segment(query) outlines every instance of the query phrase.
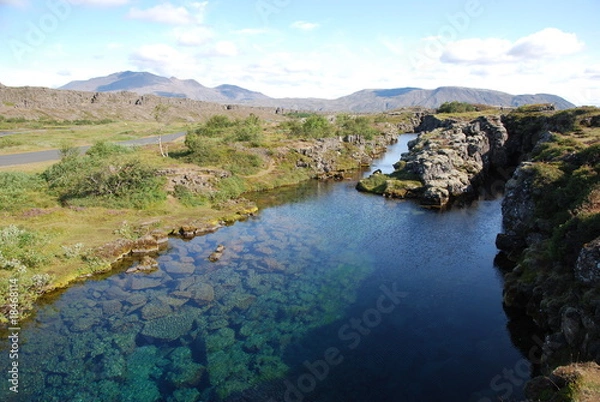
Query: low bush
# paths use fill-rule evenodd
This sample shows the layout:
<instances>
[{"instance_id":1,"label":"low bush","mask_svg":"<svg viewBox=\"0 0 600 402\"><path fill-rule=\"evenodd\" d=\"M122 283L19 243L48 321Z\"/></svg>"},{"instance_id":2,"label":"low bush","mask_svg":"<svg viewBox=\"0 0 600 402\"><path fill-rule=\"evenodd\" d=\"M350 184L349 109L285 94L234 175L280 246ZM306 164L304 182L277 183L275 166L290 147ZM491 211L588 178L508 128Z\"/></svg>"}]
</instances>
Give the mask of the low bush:
<instances>
[{"instance_id":1,"label":"low bush","mask_svg":"<svg viewBox=\"0 0 600 402\"><path fill-rule=\"evenodd\" d=\"M157 170L141 162L132 151L126 148L103 143L93 146L85 156L73 155L68 155L45 171L42 175L51 190L64 205L101 206L111 208L129 208L142 209L166 199L166 193L163 189L165 178L157 176Z\"/></svg>"},{"instance_id":2,"label":"low bush","mask_svg":"<svg viewBox=\"0 0 600 402\"><path fill-rule=\"evenodd\" d=\"M339 136L359 135L368 140L372 140L380 132L375 128L373 127L371 119L363 116L353 117L346 115L340 115L337 119L338 128L337 132Z\"/></svg>"},{"instance_id":3,"label":"low bush","mask_svg":"<svg viewBox=\"0 0 600 402\"><path fill-rule=\"evenodd\" d=\"M12 225L6 227L0 228L0 269L13 271L24 272L31 268L37 268L48 261L49 257L40 251L41 247L47 243L47 238L35 232L23 229Z\"/></svg>"},{"instance_id":4,"label":"low bush","mask_svg":"<svg viewBox=\"0 0 600 402\"><path fill-rule=\"evenodd\" d=\"M451 102L445 102L437 109L437 113L461 113L477 111L477 106L463 102L453 101Z\"/></svg>"},{"instance_id":5,"label":"low bush","mask_svg":"<svg viewBox=\"0 0 600 402\"><path fill-rule=\"evenodd\" d=\"M54 205L55 201L47 194L47 184L39 175L29 174L21 172L0 172L0 211L13 212L29 208L44 208Z\"/></svg>"}]
</instances>

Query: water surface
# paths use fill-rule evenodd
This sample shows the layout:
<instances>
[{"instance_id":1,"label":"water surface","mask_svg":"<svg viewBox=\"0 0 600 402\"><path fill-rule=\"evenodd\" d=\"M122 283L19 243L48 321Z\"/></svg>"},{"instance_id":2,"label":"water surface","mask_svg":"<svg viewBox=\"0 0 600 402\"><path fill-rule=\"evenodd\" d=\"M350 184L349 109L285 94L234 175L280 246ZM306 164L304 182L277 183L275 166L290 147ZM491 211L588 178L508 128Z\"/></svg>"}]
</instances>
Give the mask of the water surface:
<instances>
[{"instance_id":1,"label":"water surface","mask_svg":"<svg viewBox=\"0 0 600 402\"><path fill-rule=\"evenodd\" d=\"M428 211L410 202L395 201L356 192L353 180L339 183L313 182L261 196L263 209L258 216L191 241L172 239L170 250L158 258L160 269L150 274L119 274L73 286L50 305L43 306L32 321L23 326L19 400L62 401L437 401L489 401L500 391L505 399L520 397L519 387L510 385L501 375L523 359L511 342L501 301L502 281L493 265L495 236L501 229L500 200L475 202L471 207L443 212ZM214 264L207 259L219 244L226 246L222 259ZM392 149L391 163L396 162L405 144L401 143ZM4 386L0 396L9 394Z\"/></svg>"}]
</instances>

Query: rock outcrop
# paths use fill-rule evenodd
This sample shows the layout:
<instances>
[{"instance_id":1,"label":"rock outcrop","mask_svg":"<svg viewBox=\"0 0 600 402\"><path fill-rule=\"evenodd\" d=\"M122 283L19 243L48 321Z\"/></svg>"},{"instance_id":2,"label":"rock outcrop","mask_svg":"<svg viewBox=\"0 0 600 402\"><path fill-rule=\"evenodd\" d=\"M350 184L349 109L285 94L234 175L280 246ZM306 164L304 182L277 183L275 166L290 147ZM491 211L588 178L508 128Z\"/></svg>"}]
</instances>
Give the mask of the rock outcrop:
<instances>
[{"instance_id":1,"label":"rock outcrop","mask_svg":"<svg viewBox=\"0 0 600 402\"><path fill-rule=\"evenodd\" d=\"M397 141L398 128L386 123L382 133L369 140L360 135L352 135L341 137L335 137L319 139L315 141L308 141L297 144L292 150L301 156L296 164L297 168L312 170L312 177L320 179L342 179L347 170L355 169L360 166L369 166L374 158L385 152L387 146ZM341 166L343 159L353 164L346 168Z\"/></svg>"},{"instance_id":2,"label":"rock outcrop","mask_svg":"<svg viewBox=\"0 0 600 402\"><path fill-rule=\"evenodd\" d=\"M577 279L583 283L595 285L600 285L600 237L587 244L581 249L575 268L575 274Z\"/></svg>"},{"instance_id":3,"label":"rock outcrop","mask_svg":"<svg viewBox=\"0 0 600 402\"><path fill-rule=\"evenodd\" d=\"M433 131L421 133L417 139L409 143L409 152L402 155L402 160L396 165L397 171L389 175L389 180L375 191L385 195L403 198L418 198L422 204L434 207L444 207L453 199L475 194L479 186L483 184L487 177L506 165L507 157L504 148L508 135L498 116L481 117L470 122L460 122L452 120L442 121L434 117L425 116L419 128L434 128ZM357 187L365 191L370 187L368 178ZM406 187L410 190L397 192L393 189ZM421 187L415 187L414 182L421 182ZM369 178L376 181L381 179Z\"/></svg>"}]
</instances>

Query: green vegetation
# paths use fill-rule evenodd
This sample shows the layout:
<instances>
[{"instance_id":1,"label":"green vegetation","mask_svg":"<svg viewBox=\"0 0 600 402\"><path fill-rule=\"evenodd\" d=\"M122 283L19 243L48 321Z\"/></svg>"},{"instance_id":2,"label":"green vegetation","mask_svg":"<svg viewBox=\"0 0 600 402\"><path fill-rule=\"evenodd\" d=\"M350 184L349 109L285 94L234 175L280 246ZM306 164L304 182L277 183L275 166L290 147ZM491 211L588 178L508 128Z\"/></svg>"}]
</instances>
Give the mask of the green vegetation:
<instances>
[{"instance_id":1,"label":"green vegetation","mask_svg":"<svg viewBox=\"0 0 600 402\"><path fill-rule=\"evenodd\" d=\"M342 114L337 116L336 121L338 127L337 134L342 137L354 135L362 136L365 139L370 140L380 133L373 125L372 119L365 116L360 116L354 117Z\"/></svg>"},{"instance_id":2,"label":"green vegetation","mask_svg":"<svg viewBox=\"0 0 600 402\"><path fill-rule=\"evenodd\" d=\"M291 113L286 113L285 116L295 119L300 119L307 118L311 116L315 115L315 113L309 112L289 112Z\"/></svg>"},{"instance_id":3,"label":"green vegetation","mask_svg":"<svg viewBox=\"0 0 600 402\"><path fill-rule=\"evenodd\" d=\"M97 143L84 156L74 155L69 155L45 171L42 176L47 182L52 194L55 194L63 205L92 206L100 206L108 208L132 208L136 209L145 208L166 199L166 193L163 189L164 185L164 179L157 176L155 169L142 162L136 156L128 157L133 153L130 149L117 145L102 143Z\"/></svg>"},{"instance_id":4,"label":"green vegetation","mask_svg":"<svg viewBox=\"0 0 600 402\"><path fill-rule=\"evenodd\" d=\"M22 118L6 118L0 115L0 131L6 131L14 133L0 138L0 154L11 154L61 148L66 143L73 147L91 145L99 141L115 142L131 140L158 135L159 132L167 130L171 132L184 131L187 127L182 122L166 126L161 122L153 121L140 122L132 121L113 121L108 119L96 120L75 120L71 121L55 120L26 120Z\"/></svg>"},{"instance_id":5,"label":"green vegetation","mask_svg":"<svg viewBox=\"0 0 600 402\"><path fill-rule=\"evenodd\" d=\"M451 102L445 102L437 109L437 113L461 113L479 111L479 109L474 105L463 102L453 101Z\"/></svg>"},{"instance_id":6,"label":"green vegetation","mask_svg":"<svg viewBox=\"0 0 600 402\"><path fill-rule=\"evenodd\" d=\"M21 172L0 172L0 211L7 212L15 212L27 208L45 208L53 206L55 202L47 193L48 186L41 176L36 174L29 174Z\"/></svg>"},{"instance_id":7,"label":"green vegetation","mask_svg":"<svg viewBox=\"0 0 600 402\"><path fill-rule=\"evenodd\" d=\"M329 122L329 121L325 116L313 114L302 120L296 120L285 122L282 125L283 130L286 131L289 137L311 139L333 137L336 133L335 126Z\"/></svg>"}]
</instances>

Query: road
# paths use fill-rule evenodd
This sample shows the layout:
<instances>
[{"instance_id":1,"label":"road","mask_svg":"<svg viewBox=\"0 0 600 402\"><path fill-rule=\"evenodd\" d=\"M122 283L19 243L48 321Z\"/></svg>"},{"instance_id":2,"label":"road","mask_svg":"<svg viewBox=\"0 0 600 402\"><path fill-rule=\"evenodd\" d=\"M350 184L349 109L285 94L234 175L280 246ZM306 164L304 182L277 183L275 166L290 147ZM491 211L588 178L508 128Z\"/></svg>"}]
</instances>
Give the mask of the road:
<instances>
[{"instance_id":1,"label":"road","mask_svg":"<svg viewBox=\"0 0 600 402\"><path fill-rule=\"evenodd\" d=\"M0 166L9 166L44 162L58 160L61 158L60 151L55 149L56 150L51 150L17 154L5 155L0 155ZM150 137L120 142L118 144L127 146L142 145L157 144L159 136ZM186 132L179 132L174 134L162 135L162 142L164 143L171 142L185 136ZM78 148L82 153L91 147L89 146L83 146Z\"/></svg>"}]
</instances>

